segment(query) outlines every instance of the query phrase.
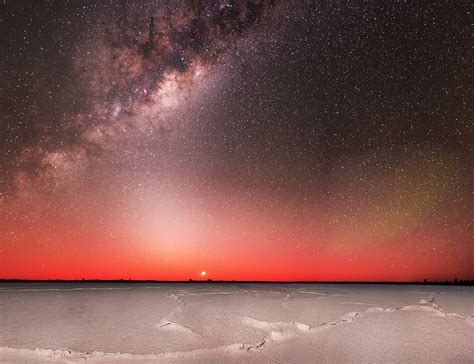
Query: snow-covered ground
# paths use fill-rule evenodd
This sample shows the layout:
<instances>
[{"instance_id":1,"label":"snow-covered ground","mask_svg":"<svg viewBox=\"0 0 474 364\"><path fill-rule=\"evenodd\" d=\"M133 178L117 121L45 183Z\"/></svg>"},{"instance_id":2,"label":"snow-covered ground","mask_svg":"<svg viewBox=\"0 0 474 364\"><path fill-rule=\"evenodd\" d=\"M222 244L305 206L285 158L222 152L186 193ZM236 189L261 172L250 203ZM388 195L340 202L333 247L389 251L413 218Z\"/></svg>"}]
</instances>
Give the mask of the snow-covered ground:
<instances>
[{"instance_id":1,"label":"snow-covered ground","mask_svg":"<svg viewBox=\"0 0 474 364\"><path fill-rule=\"evenodd\" d=\"M359 362L474 362L474 287L391 285L299 284L201 284L197 283L169 284L131 284L79 283L73 284L35 283L1 283L0 288L0 362L46 361L59 362L136 362L197 363L248 362L252 363Z\"/></svg>"}]
</instances>

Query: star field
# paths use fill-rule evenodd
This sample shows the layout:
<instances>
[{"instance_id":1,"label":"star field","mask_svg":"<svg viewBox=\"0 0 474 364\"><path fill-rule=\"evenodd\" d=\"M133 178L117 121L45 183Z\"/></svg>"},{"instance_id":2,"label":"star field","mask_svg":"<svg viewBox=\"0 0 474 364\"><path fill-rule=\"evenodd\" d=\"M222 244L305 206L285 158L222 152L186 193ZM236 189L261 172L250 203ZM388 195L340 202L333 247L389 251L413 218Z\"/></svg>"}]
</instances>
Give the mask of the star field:
<instances>
[{"instance_id":1,"label":"star field","mask_svg":"<svg viewBox=\"0 0 474 364\"><path fill-rule=\"evenodd\" d=\"M410 280L473 279L472 194L472 111L469 4L464 2L415 3L399 2L381 4L298 1L245 0L105 1L5 1L0 6L0 274L1 278L198 279L204 270L210 279L261 280Z\"/></svg>"}]
</instances>

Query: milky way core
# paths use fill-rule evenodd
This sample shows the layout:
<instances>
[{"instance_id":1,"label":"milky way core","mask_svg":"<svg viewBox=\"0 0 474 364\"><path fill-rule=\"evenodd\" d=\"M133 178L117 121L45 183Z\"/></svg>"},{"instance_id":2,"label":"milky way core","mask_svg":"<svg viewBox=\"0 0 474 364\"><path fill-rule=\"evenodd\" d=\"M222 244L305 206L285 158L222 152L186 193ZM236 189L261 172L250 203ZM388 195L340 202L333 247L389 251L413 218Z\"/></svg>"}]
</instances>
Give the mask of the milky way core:
<instances>
[{"instance_id":1,"label":"milky way core","mask_svg":"<svg viewBox=\"0 0 474 364\"><path fill-rule=\"evenodd\" d=\"M474 240L472 234L472 111L469 7L461 2L423 3L353 3L261 0L85 1L29 1L5 0L0 5L0 278L49 279L142 279L173 280L200 279L306 281L406 281L474 278Z\"/></svg>"}]
</instances>

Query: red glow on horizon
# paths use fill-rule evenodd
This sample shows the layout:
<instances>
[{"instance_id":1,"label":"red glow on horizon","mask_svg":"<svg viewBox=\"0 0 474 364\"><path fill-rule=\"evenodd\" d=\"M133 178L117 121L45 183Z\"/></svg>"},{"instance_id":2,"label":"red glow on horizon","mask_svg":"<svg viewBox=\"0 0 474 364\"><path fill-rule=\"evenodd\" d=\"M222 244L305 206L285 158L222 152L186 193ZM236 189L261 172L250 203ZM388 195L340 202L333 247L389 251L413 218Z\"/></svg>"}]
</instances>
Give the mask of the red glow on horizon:
<instances>
[{"instance_id":1,"label":"red glow on horizon","mask_svg":"<svg viewBox=\"0 0 474 364\"><path fill-rule=\"evenodd\" d=\"M203 251L183 252L175 255L161 256L159 252L139 251L125 244L119 249L101 248L81 248L61 247L59 242L51 242L49 251L33 245L26 249L4 247L0 274L2 279L73 280L167 280L188 281L186 280L262 281L422 281L451 280L455 278L466 279L472 278L472 273L462 268L464 264L457 264L455 255L443 260L442 264L432 265L437 254L429 254L427 247L395 259L396 250L390 247L370 249L356 254L346 255L341 252L337 253L329 249L310 254L290 247L277 249L265 249L263 243L261 248L237 246L211 254ZM84 245L85 241L74 241L74 246Z\"/></svg>"}]
</instances>

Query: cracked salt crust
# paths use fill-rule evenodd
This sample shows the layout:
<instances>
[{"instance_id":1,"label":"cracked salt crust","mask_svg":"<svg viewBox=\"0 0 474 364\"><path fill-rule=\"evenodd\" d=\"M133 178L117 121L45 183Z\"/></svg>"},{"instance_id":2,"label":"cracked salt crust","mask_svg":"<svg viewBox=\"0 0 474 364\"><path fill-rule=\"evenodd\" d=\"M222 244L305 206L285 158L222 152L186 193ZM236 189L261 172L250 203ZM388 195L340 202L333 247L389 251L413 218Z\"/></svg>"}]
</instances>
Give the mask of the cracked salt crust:
<instances>
[{"instance_id":1,"label":"cracked salt crust","mask_svg":"<svg viewBox=\"0 0 474 364\"><path fill-rule=\"evenodd\" d=\"M294 359L300 362L374 361L399 360L423 362L428 361L474 361L474 353L470 343L474 342L474 290L470 287L435 287L440 291L433 291L431 287L417 287L416 291L407 286L321 285L207 285L173 284L149 286L125 284L121 286L74 287L70 286L0 287L0 303L2 307L2 323L5 328L0 334L0 361L71 362L202 362L283 362Z\"/></svg>"}]
</instances>

